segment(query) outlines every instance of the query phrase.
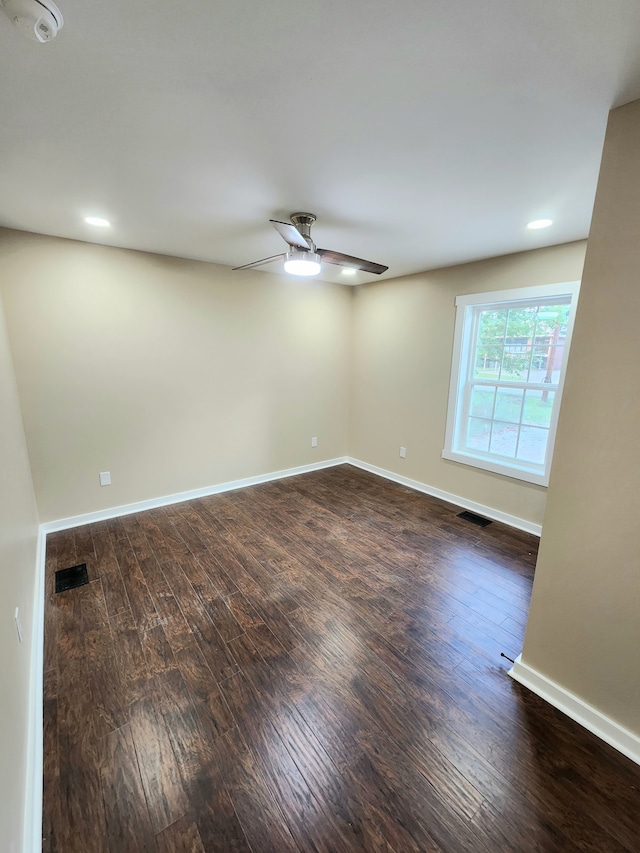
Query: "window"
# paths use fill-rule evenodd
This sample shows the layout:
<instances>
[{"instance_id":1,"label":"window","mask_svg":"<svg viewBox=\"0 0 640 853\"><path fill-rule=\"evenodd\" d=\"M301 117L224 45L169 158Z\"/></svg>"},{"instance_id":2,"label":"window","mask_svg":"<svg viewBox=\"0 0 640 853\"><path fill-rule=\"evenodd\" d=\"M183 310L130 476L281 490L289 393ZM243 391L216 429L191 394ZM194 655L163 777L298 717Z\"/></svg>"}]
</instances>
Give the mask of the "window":
<instances>
[{"instance_id":1,"label":"window","mask_svg":"<svg viewBox=\"0 0 640 853\"><path fill-rule=\"evenodd\" d=\"M456 299L456 326L445 447L442 454L444 458L547 486L564 377L579 286L579 281L514 290L461 296Z\"/></svg>"}]
</instances>

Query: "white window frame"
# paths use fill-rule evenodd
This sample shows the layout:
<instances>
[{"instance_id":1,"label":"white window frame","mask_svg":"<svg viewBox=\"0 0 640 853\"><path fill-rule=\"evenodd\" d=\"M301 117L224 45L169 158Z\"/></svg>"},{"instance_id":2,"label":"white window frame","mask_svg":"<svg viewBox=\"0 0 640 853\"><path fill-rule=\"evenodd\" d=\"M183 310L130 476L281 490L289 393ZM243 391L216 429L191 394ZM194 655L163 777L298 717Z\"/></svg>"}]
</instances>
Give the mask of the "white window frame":
<instances>
[{"instance_id":1,"label":"white window frame","mask_svg":"<svg viewBox=\"0 0 640 853\"><path fill-rule=\"evenodd\" d=\"M548 484L558 419L580 285L579 281L569 282L465 295L456 297L456 317L445 443L442 458L544 486ZM463 449L459 439L465 426L465 414L464 410L465 386L472 381L471 372L472 346L475 342L475 318L479 307L497 307L507 303L520 303L535 302L558 297L570 297L570 308L558 385L555 391L544 465L536 465L492 454Z\"/></svg>"}]
</instances>

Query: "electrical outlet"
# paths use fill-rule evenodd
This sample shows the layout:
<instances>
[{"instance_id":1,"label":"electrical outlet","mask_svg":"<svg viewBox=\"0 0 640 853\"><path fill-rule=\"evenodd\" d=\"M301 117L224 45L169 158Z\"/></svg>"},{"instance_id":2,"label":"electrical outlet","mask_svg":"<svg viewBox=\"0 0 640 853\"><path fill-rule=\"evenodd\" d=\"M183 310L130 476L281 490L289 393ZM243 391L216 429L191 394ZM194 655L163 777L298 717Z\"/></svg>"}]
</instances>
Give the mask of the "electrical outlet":
<instances>
[{"instance_id":1,"label":"electrical outlet","mask_svg":"<svg viewBox=\"0 0 640 853\"><path fill-rule=\"evenodd\" d=\"M402 447L401 445L400 450L400 457L402 458L406 458L406 447Z\"/></svg>"},{"instance_id":2,"label":"electrical outlet","mask_svg":"<svg viewBox=\"0 0 640 853\"><path fill-rule=\"evenodd\" d=\"M311 440L311 446L313 447L317 447L318 443L318 439L317 436L313 436Z\"/></svg>"},{"instance_id":3,"label":"electrical outlet","mask_svg":"<svg viewBox=\"0 0 640 853\"><path fill-rule=\"evenodd\" d=\"M100 472L99 476L100 480L100 486L106 486L111 485L111 476L109 471L104 472Z\"/></svg>"},{"instance_id":4,"label":"electrical outlet","mask_svg":"<svg viewBox=\"0 0 640 853\"><path fill-rule=\"evenodd\" d=\"M19 642L22 643L23 641L23 633L20 616L19 609L17 606L15 609L15 621Z\"/></svg>"}]
</instances>

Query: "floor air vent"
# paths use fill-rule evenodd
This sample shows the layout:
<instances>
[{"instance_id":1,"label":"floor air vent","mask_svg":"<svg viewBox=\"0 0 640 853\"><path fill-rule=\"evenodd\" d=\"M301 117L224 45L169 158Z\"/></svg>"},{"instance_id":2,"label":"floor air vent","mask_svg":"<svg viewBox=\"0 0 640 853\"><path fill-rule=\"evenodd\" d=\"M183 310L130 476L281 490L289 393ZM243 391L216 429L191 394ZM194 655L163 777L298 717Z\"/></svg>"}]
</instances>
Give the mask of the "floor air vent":
<instances>
[{"instance_id":1,"label":"floor air vent","mask_svg":"<svg viewBox=\"0 0 640 853\"><path fill-rule=\"evenodd\" d=\"M57 571L55 571L55 592L58 593L72 589L86 584L89 582L86 564L82 564Z\"/></svg>"},{"instance_id":2,"label":"floor air vent","mask_svg":"<svg viewBox=\"0 0 640 853\"><path fill-rule=\"evenodd\" d=\"M488 519L469 511L463 511L456 516L477 525L481 527L485 527L493 522Z\"/></svg>"}]
</instances>

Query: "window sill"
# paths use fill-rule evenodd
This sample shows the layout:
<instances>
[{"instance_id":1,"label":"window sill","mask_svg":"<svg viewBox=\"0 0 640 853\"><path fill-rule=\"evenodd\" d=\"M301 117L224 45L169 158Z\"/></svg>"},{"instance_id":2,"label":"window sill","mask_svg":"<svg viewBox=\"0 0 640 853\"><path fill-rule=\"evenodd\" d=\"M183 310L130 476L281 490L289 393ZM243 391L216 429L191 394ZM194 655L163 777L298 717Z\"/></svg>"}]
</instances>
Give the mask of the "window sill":
<instances>
[{"instance_id":1,"label":"window sill","mask_svg":"<svg viewBox=\"0 0 640 853\"><path fill-rule=\"evenodd\" d=\"M515 479L546 487L548 486L549 478L548 473L543 473L522 467L518 467L506 464L502 464L497 461L488 459L468 453L444 449L442 452L442 458L485 470Z\"/></svg>"}]
</instances>

